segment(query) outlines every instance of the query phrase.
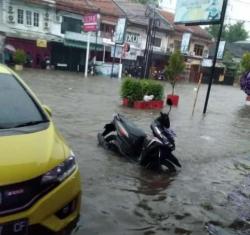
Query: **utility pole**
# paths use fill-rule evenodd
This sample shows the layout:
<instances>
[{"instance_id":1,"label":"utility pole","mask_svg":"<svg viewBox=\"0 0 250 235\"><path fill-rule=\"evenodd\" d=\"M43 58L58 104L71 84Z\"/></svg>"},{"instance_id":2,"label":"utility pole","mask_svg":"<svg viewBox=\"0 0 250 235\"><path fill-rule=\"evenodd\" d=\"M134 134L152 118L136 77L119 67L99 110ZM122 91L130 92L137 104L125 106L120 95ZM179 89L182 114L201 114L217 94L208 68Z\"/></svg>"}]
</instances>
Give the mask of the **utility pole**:
<instances>
[{"instance_id":1,"label":"utility pole","mask_svg":"<svg viewBox=\"0 0 250 235\"><path fill-rule=\"evenodd\" d=\"M148 18L149 16L149 22L147 32L147 36L146 45L144 53L143 64L144 69L143 78L148 78L152 61L153 49L155 40L157 25L160 25L160 23L159 19L156 19L156 11L154 6L153 11L153 13L151 13L153 8L149 7L149 13L145 12L145 14Z\"/></svg>"},{"instance_id":2,"label":"utility pole","mask_svg":"<svg viewBox=\"0 0 250 235\"><path fill-rule=\"evenodd\" d=\"M216 64L217 60L217 56L220 42L223 29L225 18L228 1L229 0L224 0L223 3L222 14L221 18L220 27L217 39L215 51L211 73L209 80L208 89L207 93L204 107L203 114L206 114L207 110L208 103L210 95L212 85L214 77Z\"/></svg>"}]
</instances>

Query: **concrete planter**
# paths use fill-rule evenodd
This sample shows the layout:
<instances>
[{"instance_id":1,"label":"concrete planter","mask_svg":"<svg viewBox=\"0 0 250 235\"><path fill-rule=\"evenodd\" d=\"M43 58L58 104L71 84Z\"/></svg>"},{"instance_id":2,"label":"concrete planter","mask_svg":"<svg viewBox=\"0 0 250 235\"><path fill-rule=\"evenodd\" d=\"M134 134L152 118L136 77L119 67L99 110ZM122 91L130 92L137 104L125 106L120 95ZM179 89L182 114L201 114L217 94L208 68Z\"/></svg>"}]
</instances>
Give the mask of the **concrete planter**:
<instances>
[{"instance_id":1,"label":"concrete planter","mask_svg":"<svg viewBox=\"0 0 250 235\"><path fill-rule=\"evenodd\" d=\"M250 96L247 96L246 101L246 105L250 106Z\"/></svg>"},{"instance_id":2,"label":"concrete planter","mask_svg":"<svg viewBox=\"0 0 250 235\"><path fill-rule=\"evenodd\" d=\"M23 71L23 65L17 65L16 63L15 68L15 70L18 71Z\"/></svg>"},{"instance_id":3,"label":"concrete planter","mask_svg":"<svg viewBox=\"0 0 250 235\"><path fill-rule=\"evenodd\" d=\"M177 95L169 95L168 94L167 99L171 99L171 100L173 104L173 106L178 106L179 102L179 96Z\"/></svg>"},{"instance_id":4,"label":"concrete planter","mask_svg":"<svg viewBox=\"0 0 250 235\"><path fill-rule=\"evenodd\" d=\"M122 103L124 107L125 106L128 107L132 107L136 109L143 109L141 110L150 109L163 109L164 105L164 101L162 100L143 101L135 101L131 104L128 99L123 99Z\"/></svg>"}]
</instances>

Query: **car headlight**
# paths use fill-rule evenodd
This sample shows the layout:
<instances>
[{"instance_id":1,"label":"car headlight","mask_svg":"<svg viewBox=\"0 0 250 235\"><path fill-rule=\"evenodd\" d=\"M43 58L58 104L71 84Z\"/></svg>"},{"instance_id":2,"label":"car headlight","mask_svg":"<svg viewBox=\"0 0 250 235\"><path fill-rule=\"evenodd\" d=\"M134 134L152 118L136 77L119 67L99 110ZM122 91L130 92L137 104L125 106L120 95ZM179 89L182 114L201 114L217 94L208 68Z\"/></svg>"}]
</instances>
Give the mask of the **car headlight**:
<instances>
[{"instance_id":1,"label":"car headlight","mask_svg":"<svg viewBox=\"0 0 250 235\"><path fill-rule=\"evenodd\" d=\"M69 176L73 173L76 168L76 161L75 156L73 152L71 152L71 153L68 159L67 159L62 163L42 176L41 182L42 184L46 184L59 183L63 181Z\"/></svg>"}]
</instances>

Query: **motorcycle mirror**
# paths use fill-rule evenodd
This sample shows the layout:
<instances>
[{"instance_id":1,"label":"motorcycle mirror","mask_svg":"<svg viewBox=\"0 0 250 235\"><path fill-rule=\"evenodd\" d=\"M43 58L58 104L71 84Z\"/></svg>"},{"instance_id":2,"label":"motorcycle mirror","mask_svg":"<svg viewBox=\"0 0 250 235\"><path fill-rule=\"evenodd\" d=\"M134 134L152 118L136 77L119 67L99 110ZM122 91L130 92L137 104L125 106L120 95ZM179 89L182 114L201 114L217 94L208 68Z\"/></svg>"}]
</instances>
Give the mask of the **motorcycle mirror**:
<instances>
[{"instance_id":1,"label":"motorcycle mirror","mask_svg":"<svg viewBox=\"0 0 250 235\"><path fill-rule=\"evenodd\" d=\"M169 98L167 100L167 105L172 106L173 104L172 100Z\"/></svg>"}]
</instances>

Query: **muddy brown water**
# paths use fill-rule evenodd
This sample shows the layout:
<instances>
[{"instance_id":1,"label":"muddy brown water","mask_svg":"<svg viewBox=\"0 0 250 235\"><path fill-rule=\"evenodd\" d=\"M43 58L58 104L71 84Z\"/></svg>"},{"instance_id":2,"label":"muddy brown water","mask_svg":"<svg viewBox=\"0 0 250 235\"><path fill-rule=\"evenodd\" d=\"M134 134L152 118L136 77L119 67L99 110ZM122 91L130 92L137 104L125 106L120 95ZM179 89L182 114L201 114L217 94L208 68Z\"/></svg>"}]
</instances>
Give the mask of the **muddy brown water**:
<instances>
[{"instance_id":1,"label":"muddy brown water","mask_svg":"<svg viewBox=\"0 0 250 235\"><path fill-rule=\"evenodd\" d=\"M176 143L177 147L175 154L184 166L175 176L161 175L146 170L120 157L97 146L96 136L106 122L110 121L114 112L120 112L133 121L148 132L150 123L159 113L155 111L140 111L121 107L119 96L119 81L108 78L84 78L82 74L33 70L29 70L21 73L22 77L27 82L43 103L51 107L56 124L77 155L82 178L83 193L82 198L83 202L79 224L72 234L78 235L113 234L129 235L146 234L160 234L201 235L205 234L222 235L250 235L250 107L245 106L245 94L237 87L213 86L207 116L202 115L203 106L207 86L203 85L201 89L195 115L191 116L194 93L194 84L179 84L176 91L181 97L179 108L173 108L170 116L171 124L177 135ZM170 86L164 82L166 92L170 92Z\"/></svg>"}]
</instances>

